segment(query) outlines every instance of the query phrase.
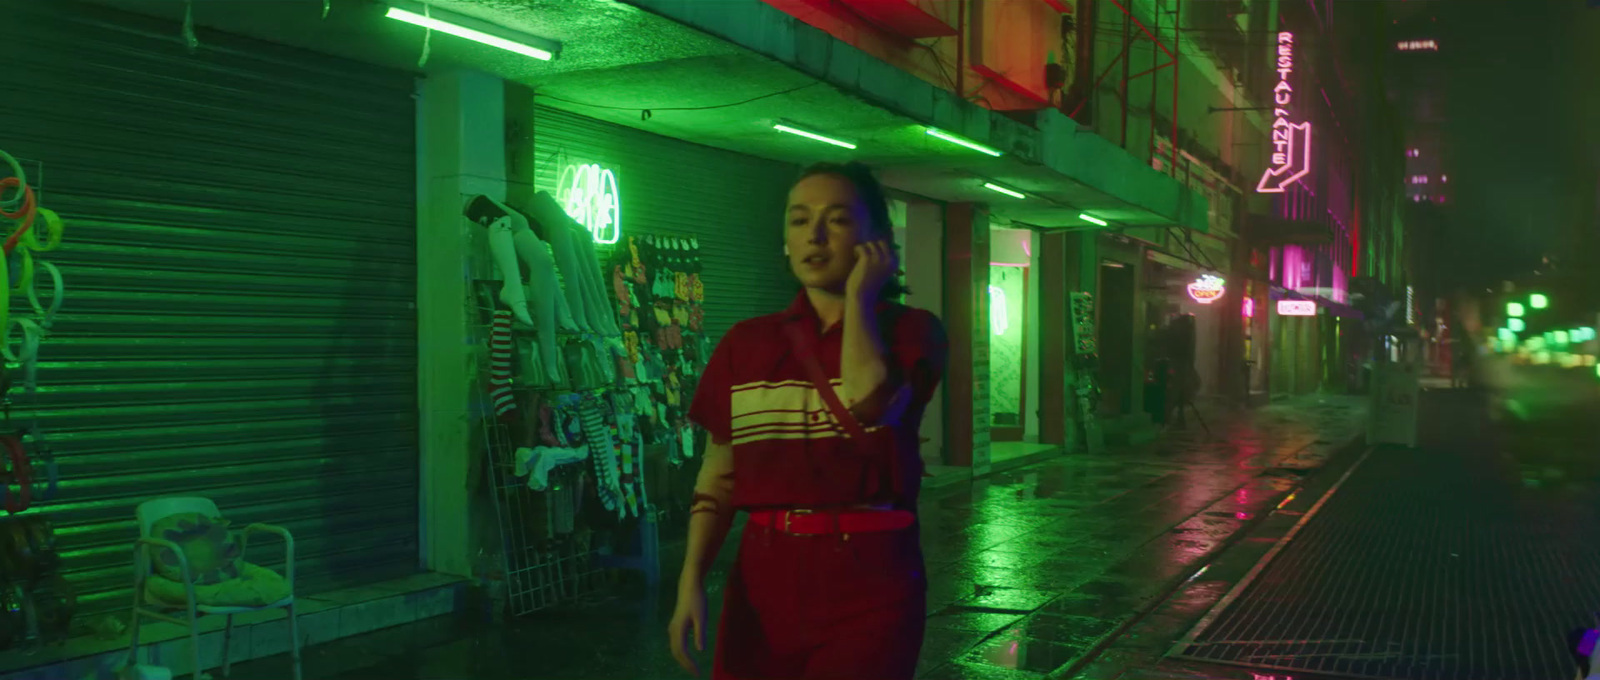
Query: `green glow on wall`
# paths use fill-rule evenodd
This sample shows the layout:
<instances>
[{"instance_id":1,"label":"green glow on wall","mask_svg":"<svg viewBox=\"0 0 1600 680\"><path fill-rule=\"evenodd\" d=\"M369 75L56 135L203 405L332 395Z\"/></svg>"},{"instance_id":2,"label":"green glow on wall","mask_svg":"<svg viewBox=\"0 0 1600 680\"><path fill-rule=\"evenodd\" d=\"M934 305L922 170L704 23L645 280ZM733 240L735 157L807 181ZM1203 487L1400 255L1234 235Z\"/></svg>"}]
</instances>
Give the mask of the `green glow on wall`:
<instances>
[{"instance_id":1,"label":"green glow on wall","mask_svg":"<svg viewBox=\"0 0 1600 680\"><path fill-rule=\"evenodd\" d=\"M621 234L619 185L615 173L596 164L573 165L563 167L557 186L556 199L570 216L589 230L597 244L614 244L618 242Z\"/></svg>"},{"instance_id":2,"label":"green glow on wall","mask_svg":"<svg viewBox=\"0 0 1600 680\"><path fill-rule=\"evenodd\" d=\"M995 285L989 285L988 289L991 304L990 315L993 334L997 336L1003 335L1009 328L1007 312L1007 300L1004 290Z\"/></svg>"}]
</instances>

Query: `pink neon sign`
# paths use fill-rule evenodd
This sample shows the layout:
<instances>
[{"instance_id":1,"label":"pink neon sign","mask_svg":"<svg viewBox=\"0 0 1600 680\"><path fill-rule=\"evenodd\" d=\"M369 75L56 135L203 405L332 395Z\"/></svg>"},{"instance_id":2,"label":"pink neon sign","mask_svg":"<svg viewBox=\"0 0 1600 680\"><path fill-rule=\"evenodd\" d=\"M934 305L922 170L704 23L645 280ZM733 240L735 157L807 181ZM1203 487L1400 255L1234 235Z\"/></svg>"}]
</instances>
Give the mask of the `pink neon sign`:
<instances>
[{"instance_id":1,"label":"pink neon sign","mask_svg":"<svg viewBox=\"0 0 1600 680\"><path fill-rule=\"evenodd\" d=\"M1194 301L1201 304L1210 304L1221 298L1225 290L1225 283L1222 278L1212 275L1204 275L1187 285L1187 292Z\"/></svg>"},{"instance_id":2,"label":"pink neon sign","mask_svg":"<svg viewBox=\"0 0 1600 680\"><path fill-rule=\"evenodd\" d=\"M1246 318L1253 318L1255 314L1255 304L1253 298L1247 297L1243 299L1242 306L1241 315Z\"/></svg>"},{"instance_id":3,"label":"pink neon sign","mask_svg":"<svg viewBox=\"0 0 1600 680\"><path fill-rule=\"evenodd\" d=\"M1294 68L1294 40L1292 32L1279 32L1278 37L1278 52L1277 69L1280 79L1273 91L1274 119L1271 131L1272 152L1270 165L1261 178L1256 190L1263 193L1282 193L1288 186L1309 174L1311 159L1311 122L1291 123L1289 107L1293 103L1294 89L1289 80Z\"/></svg>"},{"instance_id":4,"label":"pink neon sign","mask_svg":"<svg viewBox=\"0 0 1600 680\"><path fill-rule=\"evenodd\" d=\"M1315 301L1303 300L1280 300L1277 304L1277 311L1280 316L1315 316L1317 312L1317 307Z\"/></svg>"}]
</instances>

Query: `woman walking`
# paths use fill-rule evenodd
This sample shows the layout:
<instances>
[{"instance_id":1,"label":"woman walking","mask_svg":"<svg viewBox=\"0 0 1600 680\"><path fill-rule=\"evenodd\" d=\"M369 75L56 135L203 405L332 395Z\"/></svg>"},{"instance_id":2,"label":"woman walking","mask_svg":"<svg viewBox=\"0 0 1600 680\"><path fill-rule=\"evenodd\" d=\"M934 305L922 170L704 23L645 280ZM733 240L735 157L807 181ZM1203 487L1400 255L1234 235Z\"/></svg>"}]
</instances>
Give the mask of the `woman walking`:
<instances>
[{"instance_id":1,"label":"woman walking","mask_svg":"<svg viewBox=\"0 0 1600 680\"><path fill-rule=\"evenodd\" d=\"M922 413L944 371L946 344L942 325L931 313L894 303L902 293L887 202L880 184L866 166L825 164L808 169L790 191L785 218L785 256L802 289L786 311L737 323L720 341L698 386L689 415L709 436L691 511L688 546L669 634L673 655L687 671L698 673L692 650L703 650L707 621L704 580L738 510L749 514L734 567L727 581L712 670L714 680L780 679L910 680L915 670L924 627L926 583L915 512L922 471L918 434Z\"/></svg>"}]
</instances>

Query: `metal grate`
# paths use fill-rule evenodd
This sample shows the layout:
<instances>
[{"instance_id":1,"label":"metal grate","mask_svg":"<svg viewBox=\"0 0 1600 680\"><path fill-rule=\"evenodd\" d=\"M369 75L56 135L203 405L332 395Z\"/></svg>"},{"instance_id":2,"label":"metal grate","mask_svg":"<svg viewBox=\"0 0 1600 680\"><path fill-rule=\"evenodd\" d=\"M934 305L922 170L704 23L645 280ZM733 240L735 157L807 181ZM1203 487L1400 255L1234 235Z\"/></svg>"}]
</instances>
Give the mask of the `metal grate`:
<instances>
[{"instance_id":1,"label":"metal grate","mask_svg":"<svg viewBox=\"0 0 1600 680\"><path fill-rule=\"evenodd\" d=\"M1557 489L1530 484L1515 462L1495 446L1482 441L1444 448L1376 450L1261 574L1178 654L1189 659L1334 675L1431 680L1570 678L1576 670L1565 645L1566 631L1593 623L1592 611L1600 607L1600 533L1593 464ZM1565 446L1575 456L1593 449Z\"/></svg>"}]
</instances>

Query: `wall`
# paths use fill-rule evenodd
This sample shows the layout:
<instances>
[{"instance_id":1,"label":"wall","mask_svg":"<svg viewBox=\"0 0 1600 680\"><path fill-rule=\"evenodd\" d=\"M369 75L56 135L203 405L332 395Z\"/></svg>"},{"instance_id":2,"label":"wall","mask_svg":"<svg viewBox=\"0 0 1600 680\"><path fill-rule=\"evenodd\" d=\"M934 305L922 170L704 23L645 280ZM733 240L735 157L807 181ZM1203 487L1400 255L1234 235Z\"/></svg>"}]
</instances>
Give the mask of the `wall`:
<instances>
[{"instance_id":1,"label":"wall","mask_svg":"<svg viewBox=\"0 0 1600 680\"><path fill-rule=\"evenodd\" d=\"M901 246L902 268L906 273L905 280L910 291L904 304L928 310L944 320L944 228L942 205L913 198L908 200L897 200L901 227L896 230L897 243ZM921 430L923 459L930 464L946 464L945 397L948 380L941 383L924 415Z\"/></svg>"}]
</instances>

